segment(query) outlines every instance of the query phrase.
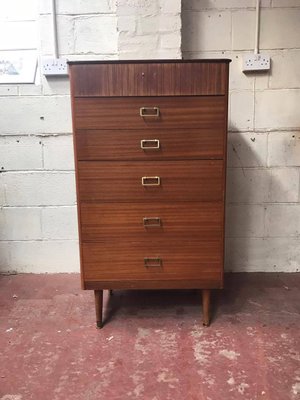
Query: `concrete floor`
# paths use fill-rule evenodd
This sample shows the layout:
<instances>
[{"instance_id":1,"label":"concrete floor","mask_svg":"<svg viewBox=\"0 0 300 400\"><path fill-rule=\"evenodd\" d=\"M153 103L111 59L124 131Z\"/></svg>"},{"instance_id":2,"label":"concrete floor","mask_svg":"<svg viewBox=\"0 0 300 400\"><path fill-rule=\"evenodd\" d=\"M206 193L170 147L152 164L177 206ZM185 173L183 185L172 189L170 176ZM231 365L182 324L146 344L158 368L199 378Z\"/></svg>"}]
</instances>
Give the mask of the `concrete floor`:
<instances>
[{"instance_id":1,"label":"concrete floor","mask_svg":"<svg viewBox=\"0 0 300 400\"><path fill-rule=\"evenodd\" d=\"M210 328L202 328L200 299L197 291L167 291L117 292L110 298L106 291L106 324L102 330L95 329L93 292L79 290L79 275L31 275L1 276L0 281L0 350L1 354L0 371L0 400L99 400L103 399L188 400L266 399L271 400L300 399L300 274L236 274L227 276L226 290L214 293L214 317Z\"/></svg>"}]
</instances>

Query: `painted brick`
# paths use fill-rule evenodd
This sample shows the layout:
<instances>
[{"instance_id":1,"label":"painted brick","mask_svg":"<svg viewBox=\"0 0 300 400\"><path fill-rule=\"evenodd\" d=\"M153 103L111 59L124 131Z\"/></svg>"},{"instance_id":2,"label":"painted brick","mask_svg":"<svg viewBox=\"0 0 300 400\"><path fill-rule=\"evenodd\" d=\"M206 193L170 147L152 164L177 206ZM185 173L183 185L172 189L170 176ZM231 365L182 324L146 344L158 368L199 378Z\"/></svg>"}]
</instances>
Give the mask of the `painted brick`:
<instances>
[{"instance_id":1,"label":"painted brick","mask_svg":"<svg viewBox=\"0 0 300 400\"><path fill-rule=\"evenodd\" d=\"M272 7L300 7L300 0L272 0Z\"/></svg>"},{"instance_id":2,"label":"painted brick","mask_svg":"<svg viewBox=\"0 0 300 400\"><path fill-rule=\"evenodd\" d=\"M137 18L133 16L120 16L117 20L117 27L119 32L123 32L122 31L131 33L136 32L137 26Z\"/></svg>"},{"instance_id":3,"label":"painted brick","mask_svg":"<svg viewBox=\"0 0 300 400\"><path fill-rule=\"evenodd\" d=\"M234 52L226 54L226 58L227 57L233 60L230 64L229 85L230 90L253 90L254 86L254 76L252 75L242 73L243 53Z\"/></svg>"},{"instance_id":4,"label":"painted brick","mask_svg":"<svg viewBox=\"0 0 300 400\"><path fill-rule=\"evenodd\" d=\"M232 46L233 50L249 50L254 49L254 43L255 21L255 10L243 10L241 11L236 11L232 13Z\"/></svg>"},{"instance_id":5,"label":"painted brick","mask_svg":"<svg viewBox=\"0 0 300 400\"><path fill-rule=\"evenodd\" d=\"M25 97L21 97L12 97L0 98L1 120L1 132L5 134L11 134L26 133L30 134L37 133L63 133L71 132L71 108L69 96L31 96Z\"/></svg>"},{"instance_id":6,"label":"painted brick","mask_svg":"<svg viewBox=\"0 0 300 400\"><path fill-rule=\"evenodd\" d=\"M39 81L39 83L35 82L35 84L27 84L19 85L19 95L22 96L38 96L42 94L42 86ZM40 81L39 76L39 69L37 72L36 80Z\"/></svg>"},{"instance_id":7,"label":"painted brick","mask_svg":"<svg viewBox=\"0 0 300 400\"><path fill-rule=\"evenodd\" d=\"M181 35L177 32L174 33L164 34L160 36L160 45L162 49L167 49L180 48L181 42Z\"/></svg>"},{"instance_id":8,"label":"painted brick","mask_svg":"<svg viewBox=\"0 0 300 400\"><path fill-rule=\"evenodd\" d=\"M120 51L125 50L123 51L135 53L136 52L137 56L140 56L141 58L145 58L145 54L152 52L153 55L157 51L158 41L159 35L145 35L141 36L135 35L130 35L120 31L119 37L119 41Z\"/></svg>"},{"instance_id":9,"label":"painted brick","mask_svg":"<svg viewBox=\"0 0 300 400\"><path fill-rule=\"evenodd\" d=\"M41 230L41 212L40 208L19 208L10 207L6 208L0 208L0 240L36 240L41 239L42 235Z\"/></svg>"},{"instance_id":10,"label":"painted brick","mask_svg":"<svg viewBox=\"0 0 300 400\"><path fill-rule=\"evenodd\" d=\"M74 53L74 18L69 16L57 16L57 29L59 33L58 36L58 41L59 53L65 55ZM39 17L39 32L41 40L40 47L41 55L47 55L53 57L53 41L52 24L52 20L50 15L44 15Z\"/></svg>"},{"instance_id":11,"label":"painted brick","mask_svg":"<svg viewBox=\"0 0 300 400\"><path fill-rule=\"evenodd\" d=\"M70 207L46 207L41 210L41 216L42 234L44 239L49 239L55 240L68 239L78 240L77 208L75 207Z\"/></svg>"},{"instance_id":12,"label":"painted brick","mask_svg":"<svg viewBox=\"0 0 300 400\"><path fill-rule=\"evenodd\" d=\"M270 194L271 175L269 170L261 168L249 168L251 169L243 168L229 168L227 172L227 201L230 203L262 203L268 201Z\"/></svg>"},{"instance_id":13,"label":"painted brick","mask_svg":"<svg viewBox=\"0 0 300 400\"><path fill-rule=\"evenodd\" d=\"M225 50L231 50L231 12L218 12L214 11L200 12L193 12L185 11L182 15L182 24L185 28L182 33L182 40L184 44L184 51L202 51Z\"/></svg>"},{"instance_id":14,"label":"painted brick","mask_svg":"<svg viewBox=\"0 0 300 400\"><path fill-rule=\"evenodd\" d=\"M271 49L294 48L299 48L300 26L299 22L300 18L300 9L262 9L261 13L260 34L260 49ZM232 13L232 44L234 50L249 50L254 48L255 16L255 11L248 10L246 11L236 11Z\"/></svg>"},{"instance_id":15,"label":"painted brick","mask_svg":"<svg viewBox=\"0 0 300 400\"><path fill-rule=\"evenodd\" d=\"M299 111L300 97L300 89L291 89L289 90L267 90L255 93L255 125L256 129L268 129L273 128L277 129L292 128L296 128L300 127L300 115Z\"/></svg>"},{"instance_id":16,"label":"painted brick","mask_svg":"<svg viewBox=\"0 0 300 400\"><path fill-rule=\"evenodd\" d=\"M154 16L150 16L146 18L142 16L138 17L137 20L137 35L143 35L156 34L160 29L159 18L158 14Z\"/></svg>"},{"instance_id":17,"label":"painted brick","mask_svg":"<svg viewBox=\"0 0 300 400\"><path fill-rule=\"evenodd\" d=\"M59 79L47 78L44 75L42 78L42 84L43 94L46 95L70 95L70 82L68 77L64 76L60 77Z\"/></svg>"},{"instance_id":18,"label":"painted brick","mask_svg":"<svg viewBox=\"0 0 300 400\"><path fill-rule=\"evenodd\" d=\"M156 1L150 0L117 0L116 5L116 11L118 16L134 15L138 15L149 16L157 14L158 10L158 5ZM178 0L176 0L177 3Z\"/></svg>"},{"instance_id":19,"label":"painted brick","mask_svg":"<svg viewBox=\"0 0 300 400\"><path fill-rule=\"evenodd\" d=\"M253 132L249 133L234 132L228 134L228 152L227 165L230 167L251 167L266 166L267 162L268 146L267 147L268 137L267 133L257 133Z\"/></svg>"},{"instance_id":20,"label":"painted brick","mask_svg":"<svg viewBox=\"0 0 300 400\"><path fill-rule=\"evenodd\" d=\"M268 138L268 166L299 166L300 162L299 156L300 154L300 131L294 132L273 132L269 133Z\"/></svg>"},{"instance_id":21,"label":"painted brick","mask_svg":"<svg viewBox=\"0 0 300 400\"><path fill-rule=\"evenodd\" d=\"M254 96L252 91L235 91L230 94L230 109L229 130L237 130L242 129L246 130L253 129L254 100Z\"/></svg>"},{"instance_id":22,"label":"painted brick","mask_svg":"<svg viewBox=\"0 0 300 400\"><path fill-rule=\"evenodd\" d=\"M4 173L0 174L0 191L3 192L4 201L4 205L16 206L65 205L75 205L75 179L73 173L65 173L61 172L51 173L45 172L19 173Z\"/></svg>"},{"instance_id":23,"label":"painted brick","mask_svg":"<svg viewBox=\"0 0 300 400\"><path fill-rule=\"evenodd\" d=\"M159 17L159 28L160 32L164 33L165 32L173 33L177 32L179 36L181 34L180 30L182 25L181 23L181 19L180 15L168 15L166 16L162 14Z\"/></svg>"},{"instance_id":24,"label":"painted brick","mask_svg":"<svg viewBox=\"0 0 300 400\"><path fill-rule=\"evenodd\" d=\"M18 95L18 86L5 86L1 85L0 88L0 96L11 96Z\"/></svg>"},{"instance_id":25,"label":"painted brick","mask_svg":"<svg viewBox=\"0 0 300 400\"><path fill-rule=\"evenodd\" d=\"M298 194L299 194L299 168L273 168L271 171L271 182L269 198L269 202L298 202L299 200Z\"/></svg>"},{"instance_id":26,"label":"painted brick","mask_svg":"<svg viewBox=\"0 0 300 400\"><path fill-rule=\"evenodd\" d=\"M73 140L71 135L69 136L55 136L47 137L42 139L43 149L44 168L47 170L74 170L74 161Z\"/></svg>"},{"instance_id":27,"label":"painted brick","mask_svg":"<svg viewBox=\"0 0 300 400\"><path fill-rule=\"evenodd\" d=\"M159 3L160 11L163 13L170 14L168 13L180 14L181 12L181 0L160 0Z\"/></svg>"},{"instance_id":28,"label":"painted brick","mask_svg":"<svg viewBox=\"0 0 300 400\"><path fill-rule=\"evenodd\" d=\"M282 51L279 53L272 55L272 65L271 72L269 80L269 87L272 88L300 88L300 50L290 50L288 51Z\"/></svg>"},{"instance_id":29,"label":"painted brick","mask_svg":"<svg viewBox=\"0 0 300 400\"><path fill-rule=\"evenodd\" d=\"M236 204L238 205L229 204L226 208L226 229L225 231L226 237L264 237L264 206L262 205Z\"/></svg>"},{"instance_id":30,"label":"painted brick","mask_svg":"<svg viewBox=\"0 0 300 400\"><path fill-rule=\"evenodd\" d=\"M182 6L184 10L194 10L201 11L204 9L225 9L254 8L256 5L256 0L200 0L202 1L196 0L182 0ZM271 0L261 0L261 7L269 7L271 4Z\"/></svg>"},{"instance_id":31,"label":"painted brick","mask_svg":"<svg viewBox=\"0 0 300 400\"><path fill-rule=\"evenodd\" d=\"M272 9L266 9L261 11L261 28L260 33L261 49L266 49L299 48L300 26L299 22L300 18L300 9L280 9L274 8Z\"/></svg>"},{"instance_id":32,"label":"painted brick","mask_svg":"<svg viewBox=\"0 0 300 400\"><path fill-rule=\"evenodd\" d=\"M1 255L0 262L0 269L2 272L11 271L15 271L21 273L42 273L79 272L79 257L78 242L69 240L70 241L28 241L0 242L0 251Z\"/></svg>"},{"instance_id":33,"label":"painted brick","mask_svg":"<svg viewBox=\"0 0 300 400\"><path fill-rule=\"evenodd\" d=\"M76 18L74 24L75 35L74 38L74 53L113 53L117 51L117 19L113 16L90 16L84 17Z\"/></svg>"},{"instance_id":34,"label":"painted brick","mask_svg":"<svg viewBox=\"0 0 300 400\"><path fill-rule=\"evenodd\" d=\"M110 13L114 12L114 0L72 0L74 1L66 0L58 0L56 8L58 14L72 14L70 15L79 14L104 13ZM39 0L40 5L39 6L39 10L40 14L51 13L51 0Z\"/></svg>"},{"instance_id":35,"label":"painted brick","mask_svg":"<svg viewBox=\"0 0 300 400\"><path fill-rule=\"evenodd\" d=\"M300 236L300 204L271 204L266 207L266 217L265 221L266 231L266 236L273 237L279 237Z\"/></svg>"},{"instance_id":36,"label":"painted brick","mask_svg":"<svg viewBox=\"0 0 300 400\"><path fill-rule=\"evenodd\" d=\"M28 137L24 136L14 137L0 137L0 171L16 170L30 170L39 169L43 168L42 149L40 138L36 137Z\"/></svg>"},{"instance_id":37,"label":"painted brick","mask_svg":"<svg viewBox=\"0 0 300 400\"><path fill-rule=\"evenodd\" d=\"M293 238L228 238L226 241L226 270L235 272L239 271L256 272L262 271L267 272L295 272L299 271L300 263L300 254L299 239Z\"/></svg>"}]
</instances>

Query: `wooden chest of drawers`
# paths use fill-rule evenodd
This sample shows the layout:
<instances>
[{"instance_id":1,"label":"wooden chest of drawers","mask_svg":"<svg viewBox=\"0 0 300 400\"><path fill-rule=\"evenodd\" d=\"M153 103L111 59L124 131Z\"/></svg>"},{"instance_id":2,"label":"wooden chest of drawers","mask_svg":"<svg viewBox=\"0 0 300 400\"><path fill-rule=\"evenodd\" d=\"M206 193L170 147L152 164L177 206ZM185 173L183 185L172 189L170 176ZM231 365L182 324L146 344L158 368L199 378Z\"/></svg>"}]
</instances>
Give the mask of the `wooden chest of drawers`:
<instances>
[{"instance_id":1,"label":"wooden chest of drawers","mask_svg":"<svg viewBox=\"0 0 300 400\"><path fill-rule=\"evenodd\" d=\"M97 326L102 326L102 301L103 289L155 289L186 288L203 289L203 323L209 324L209 309L210 289L223 287L224 232L228 83L229 60L199 60L187 61L167 60L154 61L69 62L70 67L79 228L82 288L95 290Z\"/></svg>"}]
</instances>

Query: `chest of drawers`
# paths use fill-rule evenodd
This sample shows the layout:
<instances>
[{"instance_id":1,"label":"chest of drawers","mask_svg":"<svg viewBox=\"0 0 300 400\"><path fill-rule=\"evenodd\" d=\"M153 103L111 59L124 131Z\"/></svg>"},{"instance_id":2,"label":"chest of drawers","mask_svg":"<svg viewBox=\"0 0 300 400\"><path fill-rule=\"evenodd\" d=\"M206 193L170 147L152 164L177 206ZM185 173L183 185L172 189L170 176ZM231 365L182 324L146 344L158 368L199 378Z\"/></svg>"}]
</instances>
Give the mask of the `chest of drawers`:
<instances>
[{"instance_id":1,"label":"chest of drawers","mask_svg":"<svg viewBox=\"0 0 300 400\"><path fill-rule=\"evenodd\" d=\"M223 287L224 229L228 87L229 60L198 60L188 61L167 60L163 61L139 61L69 62L71 84L79 230L82 288L95 290L97 326L102 327L102 298L104 289L201 289L203 297L203 324L209 325L210 290Z\"/></svg>"}]
</instances>

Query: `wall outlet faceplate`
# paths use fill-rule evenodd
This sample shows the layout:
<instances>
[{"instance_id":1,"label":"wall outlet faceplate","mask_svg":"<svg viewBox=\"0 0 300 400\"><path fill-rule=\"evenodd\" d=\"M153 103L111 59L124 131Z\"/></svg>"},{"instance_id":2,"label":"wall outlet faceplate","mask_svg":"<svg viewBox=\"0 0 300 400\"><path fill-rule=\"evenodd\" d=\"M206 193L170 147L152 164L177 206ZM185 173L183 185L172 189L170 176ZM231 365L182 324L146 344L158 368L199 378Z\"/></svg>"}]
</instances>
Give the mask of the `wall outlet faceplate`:
<instances>
[{"instance_id":1,"label":"wall outlet faceplate","mask_svg":"<svg viewBox=\"0 0 300 400\"><path fill-rule=\"evenodd\" d=\"M270 56L263 54L250 54L252 55L247 55L243 57L243 72L260 71L265 71L270 69Z\"/></svg>"},{"instance_id":2,"label":"wall outlet faceplate","mask_svg":"<svg viewBox=\"0 0 300 400\"><path fill-rule=\"evenodd\" d=\"M42 70L43 74L47 76L62 75L68 75L68 72L67 59L63 58L43 58L42 61Z\"/></svg>"}]
</instances>

